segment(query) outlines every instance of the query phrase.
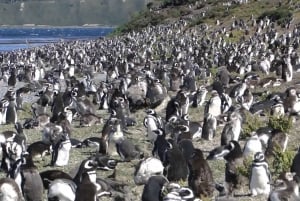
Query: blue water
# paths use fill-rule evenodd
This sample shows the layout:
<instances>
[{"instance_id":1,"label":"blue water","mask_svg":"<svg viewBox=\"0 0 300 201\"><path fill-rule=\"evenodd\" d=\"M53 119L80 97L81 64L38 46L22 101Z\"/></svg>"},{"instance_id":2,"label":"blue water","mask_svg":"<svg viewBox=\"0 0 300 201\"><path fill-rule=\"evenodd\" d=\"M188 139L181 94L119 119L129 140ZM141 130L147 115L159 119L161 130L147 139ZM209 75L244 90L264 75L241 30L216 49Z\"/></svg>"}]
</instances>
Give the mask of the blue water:
<instances>
[{"instance_id":1,"label":"blue water","mask_svg":"<svg viewBox=\"0 0 300 201\"><path fill-rule=\"evenodd\" d=\"M57 42L61 41L76 40L83 40L94 39L105 36L110 33L114 30L114 28L108 27L0 27L0 51L10 51L27 48L39 46Z\"/></svg>"}]
</instances>

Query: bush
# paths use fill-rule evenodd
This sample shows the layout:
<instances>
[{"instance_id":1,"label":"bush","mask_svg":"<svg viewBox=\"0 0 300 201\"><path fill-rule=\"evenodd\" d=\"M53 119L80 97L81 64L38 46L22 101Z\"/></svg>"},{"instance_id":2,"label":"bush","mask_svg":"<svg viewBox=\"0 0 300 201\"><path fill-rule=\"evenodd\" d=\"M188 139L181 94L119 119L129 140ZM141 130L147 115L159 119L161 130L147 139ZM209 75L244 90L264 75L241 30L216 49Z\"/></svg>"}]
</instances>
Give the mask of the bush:
<instances>
[{"instance_id":1,"label":"bush","mask_svg":"<svg viewBox=\"0 0 300 201\"><path fill-rule=\"evenodd\" d=\"M265 126L262 124L264 124L260 117L256 115L254 115L250 113L245 113L245 117L246 117L243 122L241 137L241 139L246 139L246 138L251 136L251 133L255 131L259 128Z\"/></svg>"},{"instance_id":2,"label":"bush","mask_svg":"<svg viewBox=\"0 0 300 201\"><path fill-rule=\"evenodd\" d=\"M268 126L276 130L279 130L283 132L287 132L286 133L292 128L293 124L292 119L289 117L281 116L283 117L278 117L270 116L269 119Z\"/></svg>"},{"instance_id":3,"label":"bush","mask_svg":"<svg viewBox=\"0 0 300 201\"><path fill-rule=\"evenodd\" d=\"M241 175L247 178L249 178L251 173L251 166L253 161L253 157L251 156L252 157L248 157L244 159L243 164L243 165L237 167L237 172Z\"/></svg>"},{"instance_id":4,"label":"bush","mask_svg":"<svg viewBox=\"0 0 300 201\"><path fill-rule=\"evenodd\" d=\"M289 172L295 155L295 153L294 151L286 150L284 153L280 148L276 148L274 151L274 157L273 159L271 171L273 176L276 177L281 173L284 172Z\"/></svg>"}]
</instances>

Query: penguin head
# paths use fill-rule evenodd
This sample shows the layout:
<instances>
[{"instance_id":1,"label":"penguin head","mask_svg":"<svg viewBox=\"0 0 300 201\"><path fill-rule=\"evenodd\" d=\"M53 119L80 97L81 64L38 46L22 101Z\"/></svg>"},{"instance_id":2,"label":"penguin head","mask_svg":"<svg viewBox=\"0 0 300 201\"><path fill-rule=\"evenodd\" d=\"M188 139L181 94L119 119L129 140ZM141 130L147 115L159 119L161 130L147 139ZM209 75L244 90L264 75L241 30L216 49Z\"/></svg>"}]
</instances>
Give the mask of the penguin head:
<instances>
[{"instance_id":1,"label":"penguin head","mask_svg":"<svg viewBox=\"0 0 300 201\"><path fill-rule=\"evenodd\" d=\"M261 152L257 152L256 154L255 152L254 158L254 162L261 162L265 160L265 157L263 153Z\"/></svg>"}]
</instances>

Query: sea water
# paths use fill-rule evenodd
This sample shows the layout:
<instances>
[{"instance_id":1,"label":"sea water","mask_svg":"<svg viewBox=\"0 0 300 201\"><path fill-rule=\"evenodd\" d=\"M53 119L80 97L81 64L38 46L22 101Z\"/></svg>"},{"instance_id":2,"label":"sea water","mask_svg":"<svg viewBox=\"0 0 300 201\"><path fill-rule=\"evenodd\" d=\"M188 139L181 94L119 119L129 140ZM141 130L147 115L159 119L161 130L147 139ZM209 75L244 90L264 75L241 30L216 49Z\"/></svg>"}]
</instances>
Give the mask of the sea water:
<instances>
[{"instance_id":1,"label":"sea water","mask_svg":"<svg viewBox=\"0 0 300 201\"><path fill-rule=\"evenodd\" d=\"M94 39L105 36L113 31L115 29L112 27L0 27L0 52L7 51L11 51L21 49L34 47L62 41L77 40L85 40Z\"/></svg>"}]
</instances>

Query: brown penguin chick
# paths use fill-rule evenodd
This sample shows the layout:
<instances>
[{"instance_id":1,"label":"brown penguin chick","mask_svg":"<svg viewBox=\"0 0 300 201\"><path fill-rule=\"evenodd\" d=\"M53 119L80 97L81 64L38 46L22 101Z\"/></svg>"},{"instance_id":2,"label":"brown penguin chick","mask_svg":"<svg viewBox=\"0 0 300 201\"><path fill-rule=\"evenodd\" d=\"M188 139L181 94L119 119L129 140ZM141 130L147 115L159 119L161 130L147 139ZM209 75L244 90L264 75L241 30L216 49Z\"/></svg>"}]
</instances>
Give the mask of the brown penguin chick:
<instances>
[{"instance_id":1,"label":"brown penguin chick","mask_svg":"<svg viewBox=\"0 0 300 201\"><path fill-rule=\"evenodd\" d=\"M205 159L204 159L202 151L199 149L195 149L194 152L189 160L189 169L188 184L189 186L193 191L196 197L201 197L199 198L205 197L209 197L213 196L214 186L214 181L211 169L209 165Z\"/></svg>"}]
</instances>

